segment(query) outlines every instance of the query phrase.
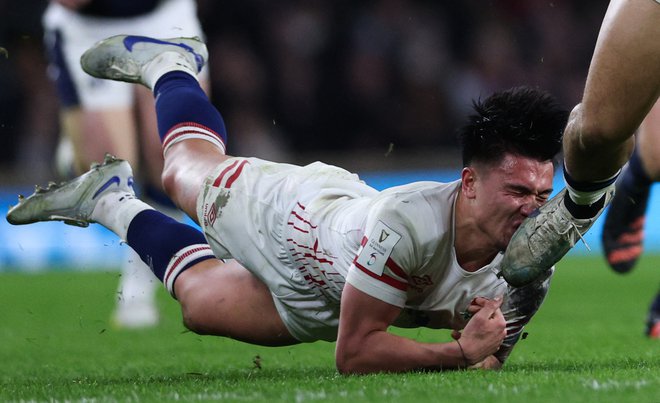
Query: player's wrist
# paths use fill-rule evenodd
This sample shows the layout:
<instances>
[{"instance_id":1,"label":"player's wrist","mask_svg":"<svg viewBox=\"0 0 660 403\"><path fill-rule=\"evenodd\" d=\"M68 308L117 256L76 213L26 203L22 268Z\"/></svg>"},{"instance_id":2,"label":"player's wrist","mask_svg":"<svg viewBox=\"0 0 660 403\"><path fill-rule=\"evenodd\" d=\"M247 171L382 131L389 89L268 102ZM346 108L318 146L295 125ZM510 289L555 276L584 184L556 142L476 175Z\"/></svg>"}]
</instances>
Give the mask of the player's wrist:
<instances>
[{"instance_id":1,"label":"player's wrist","mask_svg":"<svg viewBox=\"0 0 660 403\"><path fill-rule=\"evenodd\" d=\"M465 353L465 351L462 345L459 340L460 339L455 339L456 344L458 347L459 358L459 362L458 367L461 368L466 368L470 366L470 363Z\"/></svg>"}]
</instances>

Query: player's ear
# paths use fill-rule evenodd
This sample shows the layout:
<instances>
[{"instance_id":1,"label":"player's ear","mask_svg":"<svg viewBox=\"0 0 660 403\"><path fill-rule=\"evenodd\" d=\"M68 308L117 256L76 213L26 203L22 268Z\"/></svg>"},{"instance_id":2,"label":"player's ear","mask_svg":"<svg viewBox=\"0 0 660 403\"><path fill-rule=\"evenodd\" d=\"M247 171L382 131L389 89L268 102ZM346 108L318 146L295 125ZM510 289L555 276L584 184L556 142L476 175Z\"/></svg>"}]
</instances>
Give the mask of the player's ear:
<instances>
[{"instance_id":1,"label":"player's ear","mask_svg":"<svg viewBox=\"0 0 660 403\"><path fill-rule=\"evenodd\" d=\"M469 199L476 197L476 189L477 173L473 167L463 167L461 174L461 181L462 179L461 188L462 193Z\"/></svg>"}]
</instances>

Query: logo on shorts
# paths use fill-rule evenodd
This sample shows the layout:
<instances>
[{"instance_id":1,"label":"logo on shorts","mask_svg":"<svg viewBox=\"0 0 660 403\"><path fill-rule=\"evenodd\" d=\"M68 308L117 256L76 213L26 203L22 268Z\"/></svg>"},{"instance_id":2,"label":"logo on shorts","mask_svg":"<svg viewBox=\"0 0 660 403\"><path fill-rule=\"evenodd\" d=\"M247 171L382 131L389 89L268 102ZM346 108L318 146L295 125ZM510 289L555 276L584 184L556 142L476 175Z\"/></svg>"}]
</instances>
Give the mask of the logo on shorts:
<instances>
[{"instance_id":1,"label":"logo on shorts","mask_svg":"<svg viewBox=\"0 0 660 403\"><path fill-rule=\"evenodd\" d=\"M216 203L213 203L207 213L206 218L207 225L213 226L217 218L217 208L215 204Z\"/></svg>"}]
</instances>

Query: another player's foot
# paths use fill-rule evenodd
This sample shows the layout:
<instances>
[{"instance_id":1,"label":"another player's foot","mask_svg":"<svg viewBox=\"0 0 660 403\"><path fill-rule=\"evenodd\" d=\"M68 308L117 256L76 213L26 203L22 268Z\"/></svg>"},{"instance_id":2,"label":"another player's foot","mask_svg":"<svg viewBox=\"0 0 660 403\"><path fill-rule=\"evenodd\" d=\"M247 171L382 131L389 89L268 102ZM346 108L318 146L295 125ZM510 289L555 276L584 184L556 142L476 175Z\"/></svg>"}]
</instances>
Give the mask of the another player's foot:
<instances>
[{"instance_id":1,"label":"another player's foot","mask_svg":"<svg viewBox=\"0 0 660 403\"><path fill-rule=\"evenodd\" d=\"M647 335L649 338L656 339L660 339L660 320L658 320L652 325L648 326L647 331Z\"/></svg>"},{"instance_id":2,"label":"another player's foot","mask_svg":"<svg viewBox=\"0 0 660 403\"><path fill-rule=\"evenodd\" d=\"M111 318L113 326L120 329L136 329L152 327L156 326L159 321L159 315L158 310L153 302L143 301L137 301L131 302L124 301L118 302L117 306Z\"/></svg>"},{"instance_id":3,"label":"another player's foot","mask_svg":"<svg viewBox=\"0 0 660 403\"><path fill-rule=\"evenodd\" d=\"M150 78L145 76L150 65L157 63L165 57L173 58L172 63L178 65L175 69L187 71L195 75L202 69L208 58L208 52L205 44L198 38L181 38L159 39L141 36L119 35L108 38L97 43L83 54L81 58L81 65L84 71L95 77L135 83L140 83L151 87Z\"/></svg>"},{"instance_id":4,"label":"another player's foot","mask_svg":"<svg viewBox=\"0 0 660 403\"><path fill-rule=\"evenodd\" d=\"M565 189L554 197L524 221L514 234L506 250L501 265L502 275L508 283L514 286L523 286L533 281L561 259L590 228L611 200L614 193L613 186L605 195L605 202L603 207L593 218L581 219L574 218L566 208L564 203Z\"/></svg>"},{"instance_id":5,"label":"another player's foot","mask_svg":"<svg viewBox=\"0 0 660 403\"><path fill-rule=\"evenodd\" d=\"M19 203L8 210L7 219L11 224L20 225L43 221L62 221L67 224L85 227L94 222L91 218L92 213L101 196L109 192L123 192L134 197L132 170L128 162L107 154L102 164L93 164L88 172L70 181L57 184L51 182L47 188L37 187L34 193L28 197L19 196Z\"/></svg>"},{"instance_id":6,"label":"another player's foot","mask_svg":"<svg viewBox=\"0 0 660 403\"><path fill-rule=\"evenodd\" d=\"M645 334L650 338L656 339L660 339L660 291L655 297L650 306L646 324L646 329Z\"/></svg>"},{"instance_id":7,"label":"another player's foot","mask_svg":"<svg viewBox=\"0 0 660 403\"><path fill-rule=\"evenodd\" d=\"M617 192L610 206L603 229L602 240L606 258L609 264L616 272L627 273L633 268L643 251L645 215L650 191L650 186L632 194L625 185L617 185Z\"/></svg>"},{"instance_id":8,"label":"another player's foot","mask_svg":"<svg viewBox=\"0 0 660 403\"><path fill-rule=\"evenodd\" d=\"M652 311L650 313L647 321L646 334L649 338L656 339L660 339L660 312L656 312Z\"/></svg>"}]
</instances>

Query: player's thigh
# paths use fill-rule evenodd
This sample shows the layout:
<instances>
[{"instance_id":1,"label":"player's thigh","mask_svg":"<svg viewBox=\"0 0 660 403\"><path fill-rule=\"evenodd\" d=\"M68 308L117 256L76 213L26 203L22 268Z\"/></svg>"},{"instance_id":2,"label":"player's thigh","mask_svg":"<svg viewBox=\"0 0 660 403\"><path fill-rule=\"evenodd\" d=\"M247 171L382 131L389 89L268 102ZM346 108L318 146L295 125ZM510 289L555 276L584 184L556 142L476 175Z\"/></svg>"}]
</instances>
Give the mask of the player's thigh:
<instances>
[{"instance_id":1,"label":"player's thigh","mask_svg":"<svg viewBox=\"0 0 660 403\"><path fill-rule=\"evenodd\" d=\"M624 141L634 132L656 100L660 91L660 40L660 4L653 0L612 0L602 24L587 80L582 105L582 116L586 131L591 130L611 140Z\"/></svg>"},{"instance_id":2,"label":"player's thigh","mask_svg":"<svg viewBox=\"0 0 660 403\"><path fill-rule=\"evenodd\" d=\"M299 343L290 334L280 317L275 306L270 292L266 285L235 261L231 260L226 263L211 258L183 272L175 281L175 293L181 305L185 324L197 333L223 336L260 345L287 345Z\"/></svg>"}]
</instances>

